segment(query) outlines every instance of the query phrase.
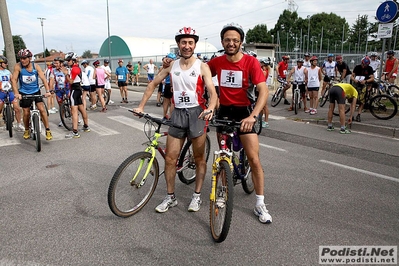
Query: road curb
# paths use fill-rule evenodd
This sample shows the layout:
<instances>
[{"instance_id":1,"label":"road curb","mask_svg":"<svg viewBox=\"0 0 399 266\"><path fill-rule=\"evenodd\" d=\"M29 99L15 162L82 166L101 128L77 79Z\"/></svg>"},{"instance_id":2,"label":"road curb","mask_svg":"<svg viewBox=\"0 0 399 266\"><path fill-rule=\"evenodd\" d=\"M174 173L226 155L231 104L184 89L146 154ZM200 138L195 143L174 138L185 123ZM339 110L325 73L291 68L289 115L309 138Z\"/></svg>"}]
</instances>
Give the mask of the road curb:
<instances>
[{"instance_id":1,"label":"road curb","mask_svg":"<svg viewBox=\"0 0 399 266\"><path fill-rule=\"evenodd\" d=\"M399 132L399 128L382 126L374 125L365 123L361 123L353 122L351 128L351 130L353 130L370 133L381 135L394 138L399 138L399 134L395 133ZM327 126L327 123L328 124L326 119L296 119L296 121L302 121L306 123L307 122ZM339 122L333 122L333 124L335 128L339 128L340 126Z\"/></svg>"}]
</instances>

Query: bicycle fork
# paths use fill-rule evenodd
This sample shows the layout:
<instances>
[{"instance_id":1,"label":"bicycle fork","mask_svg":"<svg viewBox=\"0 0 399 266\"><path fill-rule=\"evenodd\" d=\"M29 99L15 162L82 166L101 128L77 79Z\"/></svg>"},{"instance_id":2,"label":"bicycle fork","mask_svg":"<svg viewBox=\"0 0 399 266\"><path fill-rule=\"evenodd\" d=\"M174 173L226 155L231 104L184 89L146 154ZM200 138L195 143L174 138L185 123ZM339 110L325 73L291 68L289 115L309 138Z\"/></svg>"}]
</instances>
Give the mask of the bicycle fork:
<instances>
[{"instance_id":1,"label":"bicycle fork","mask_svg":"<svg viewBox=\"0 0 399 266\"><path fill-rule=\"evenodd\" d=\"M152 165L155 158L155 150L153 147L149 147L144 151L147 152L151 152L152 155L147 165L147 169L146 169L144 174L140 182L138 183L134 182L141 171L144 165L146 160L148 160L148 158L144 158L140 160L140 163L137 170L132 179L130 182L131 186L136 186L136 188L139 188L144 185L147 177L151 170Z\"/></svg>"}]
</instances>

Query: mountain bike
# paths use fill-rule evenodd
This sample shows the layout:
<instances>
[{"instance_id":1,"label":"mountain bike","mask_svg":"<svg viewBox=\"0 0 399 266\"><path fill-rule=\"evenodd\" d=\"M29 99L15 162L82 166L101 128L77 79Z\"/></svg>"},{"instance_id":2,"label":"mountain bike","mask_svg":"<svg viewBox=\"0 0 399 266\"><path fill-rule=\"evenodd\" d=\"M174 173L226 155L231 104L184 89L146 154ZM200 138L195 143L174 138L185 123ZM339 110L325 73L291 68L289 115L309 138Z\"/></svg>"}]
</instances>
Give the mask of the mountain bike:
<instances>
[{"instance_id":1,"label":"mountain bike","mask_svg":"<svg viewBox=\"0 0 399 266\"><path fill-rule=\"evenodd\" d=\"M377 82L379 86L378 85L377 93L380 94L387 94L392 97L398 102L399 102L399 88L397 85L389 83L387 76L388 72L383 72L383 74L385 77L385 79L384 80L380 80Z\"/></svg>"},{"instance_id":2,"label":"mountain bike","mask_svg":"<svg viewBox=\"0 0 399 266\"><path fill-rule=\"evenodd\" d=\"M271 105L272 107L276 107L280 102L283 97L284 97L284 93L285 89L284 89L287 83L287 81L282 79L278 79L278 81L280 84L279 86L273 95L271 101Z\"/></svg>"},{"instance_id":3,"label":"mountain bike","mask_svg":"<svg viewBox=\"0 0 399 266\"><path fill-rule=\"evenodd\" d=\"M378 119L384 120L388 120L392 118L396 115L398 111L398 107L397 103L393 97L387 94L372 94L372 90L366 89L365 98L365 103L363 109L364 111L369 110L372 115ZM350 111L350 104L346 102L345 113L347 113ZM334 115L339 115L338 111L333 110Z\"/></svg>"},{"instance_id":4,"label":"mountain bike","mask_svg":"<svg viewBox=\"0 0 399 266\"><path fill-rule=\"evenodd\" d=\"M329 91L334 85L338 83L338 82L334 77L330 77L330 80L325 89L323 95L321 95L320 102L320 107L323 107L325 104L329 99Z\"/></svg>"},{"instance_id":5,"label":"mountain bike","mask_svg":"<svg viewBox=\"0 0 399 266\"><path fill-rule=\"evenodd\" d=\"M41 150L41 139L40 141L41 135L41 117L39 109L37 108L35 99L41 99L45 96L41 95L22 95L22 99L33 99L30 109L30 114L29 125L31 138L36 141L35 142L36 146L36 149L39 153Z\"/></svg>"},{"instance_id":6,"label":"mountain bike","mask_svg":"<svg viewBox=\"0 0 399 266\"><path fill-rule=\"evenodd\" d=\"M3 116L4 124L6 125L6 129L9 133L9 137L12 138L13 136L13 127L14 115L14 111L13 106L10 100L10 96L11 88L9 90L5 89L2 90L5 92L6 96L4 100L3 112Z\"/></svg>"},{"instance_id":7,"label":"mountain bike","mask_svg":"<svg viewBox=\"0 0 399 266\"><path fill-rule=\"evenodd\" d=\"M228 234L232 217L234 194L234 185L241 184L243 189L247 194L251 194L254 190L254 186L251 174L251 168L239 137L236 130L241 126L241 122L237 122L229 120L217 119L213 119L210 125L221 128L222 130L219 142L220 144L220 150L214 152L212 168L212 176L210 198L210 228L212 237L215 242L221 242L225 240Z\"/></svg>"},{"instance_id":8,"label":"mountain bike","mask_svg":"<svg viewBox=\"0 0 399 266\"><path fill-rule=\"evenodd\" d=\"M156 157L157 150L164 159L166 153L165 149L158 140L161 137L167 136L168 132L161 132L161 125L179 127L168 120L153 117L148 114L137 113L131 110L128 110L147 120L144 125L144 132L149 141L144 144L148 146L144 151L135 153L125 159L117 169L112 178L108 190L108 204L112 212L117 216L126 218L135 214L143 208L148 202L152 196L156 188L159 178L165 171L160 172L158 160ZM193 161L193 154L190 147L192 141L187 141L183 148L176 165L178 175L182 174L182 179L187 181L186 184L193 182L195 178L195 164ZM207 134L205 145L205 155L208 159L210 148L210 141ZM190 173L194 170L194 174Z\"/></svg>"},{"instance_id":9,"label":"mountain bike","mask_svg":"<svg viewBox=\"0 0 399 266\"><path fill-rule=\"evenodd\" d=\"M302 84L296 84L296 86L293 92L293 102L294 110L295 114L298 114L298 111L301 107L301 101L302 103L300 90L299 86Z\"/></svg>"},{"instance_id":10,"label":"mountain bike","mask_svg":"<svg viewBox=\"0 0 399 266\"><path fill-rule=\"evenodd\" d=\"M72 116L70 100L69 95L67 95L67 89L63 88L62 90L61 88L62 96L62 102L59 113L60 114L60 118L63 125L68 131L72 131L73 129Z\"/></svg>"}]
</instances>

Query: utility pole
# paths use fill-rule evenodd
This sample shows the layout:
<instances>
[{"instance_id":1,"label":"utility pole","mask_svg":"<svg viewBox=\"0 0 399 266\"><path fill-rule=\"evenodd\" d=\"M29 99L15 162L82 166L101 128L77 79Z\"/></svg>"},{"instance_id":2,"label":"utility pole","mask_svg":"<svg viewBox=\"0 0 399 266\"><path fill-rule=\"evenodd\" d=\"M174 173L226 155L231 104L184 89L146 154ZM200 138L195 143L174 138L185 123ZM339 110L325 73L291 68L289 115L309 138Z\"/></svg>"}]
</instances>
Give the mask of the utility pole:
<instances>
[{"instance_id":1,"label":"utility pole","mask_svg":"<svg viewBox=\"0 0 399 266\"><path fill-rule=\"evenodd\" d=\"M7 7L6 0L0 0L0 18L5 46L5 50L6 52L9 65L9 70L12 72L16 63L16 61L14 47L10 24Z\"/></svg>"},{"instance_id":2,"label":"utility pole","mask_svg":"<svg viewBox=\"0 0 399 266\"><path fill-rule=\"evenodd\" d=\"M107 7L107 19L108 35L108 43L109 55L108 53L109 63L112 70L111 55L111 48L110 31L109 14L109 9L108 0L106 1Z\"/></svg>"},{"instance_id":3,"label":"utility pole","mask_svg":"<svg viewBox=\"0 0 399 266\"><path fill-rule=\"evenodd\" d=\"M42 35L43 49L43 53L44 65L43 69L46 69L47 66L46 61L45 48L44 33L43 25L43 21L47 19L40 17L36 18L39 19L41 23L42 31Z\"/></svg>"}]
</instances>

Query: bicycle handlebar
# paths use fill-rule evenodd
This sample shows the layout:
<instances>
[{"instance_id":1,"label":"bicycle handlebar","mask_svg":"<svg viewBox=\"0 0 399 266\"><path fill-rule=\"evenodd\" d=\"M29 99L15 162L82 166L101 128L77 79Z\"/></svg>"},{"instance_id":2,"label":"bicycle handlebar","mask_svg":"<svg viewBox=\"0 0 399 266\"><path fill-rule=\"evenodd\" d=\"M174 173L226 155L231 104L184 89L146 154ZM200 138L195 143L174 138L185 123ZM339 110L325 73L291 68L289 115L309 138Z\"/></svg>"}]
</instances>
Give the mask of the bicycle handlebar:
<instances>
[{"instance_id":1,"label":"bicycle handlebar","mask_svg":"<svg viewBox=\"0 0 399 266\"><path fill-rule=\"evenodd\" d=\"M181 129L185 129L187 128L183 127L173 124L170 120L157 118L150 116L152 115L141 113L139 113L129 109L128 111L133 113L141 118L143 118L143 117L148 120L150 120L154 122L159 125L165 125Z\"/></svg>"}]
</instances>

